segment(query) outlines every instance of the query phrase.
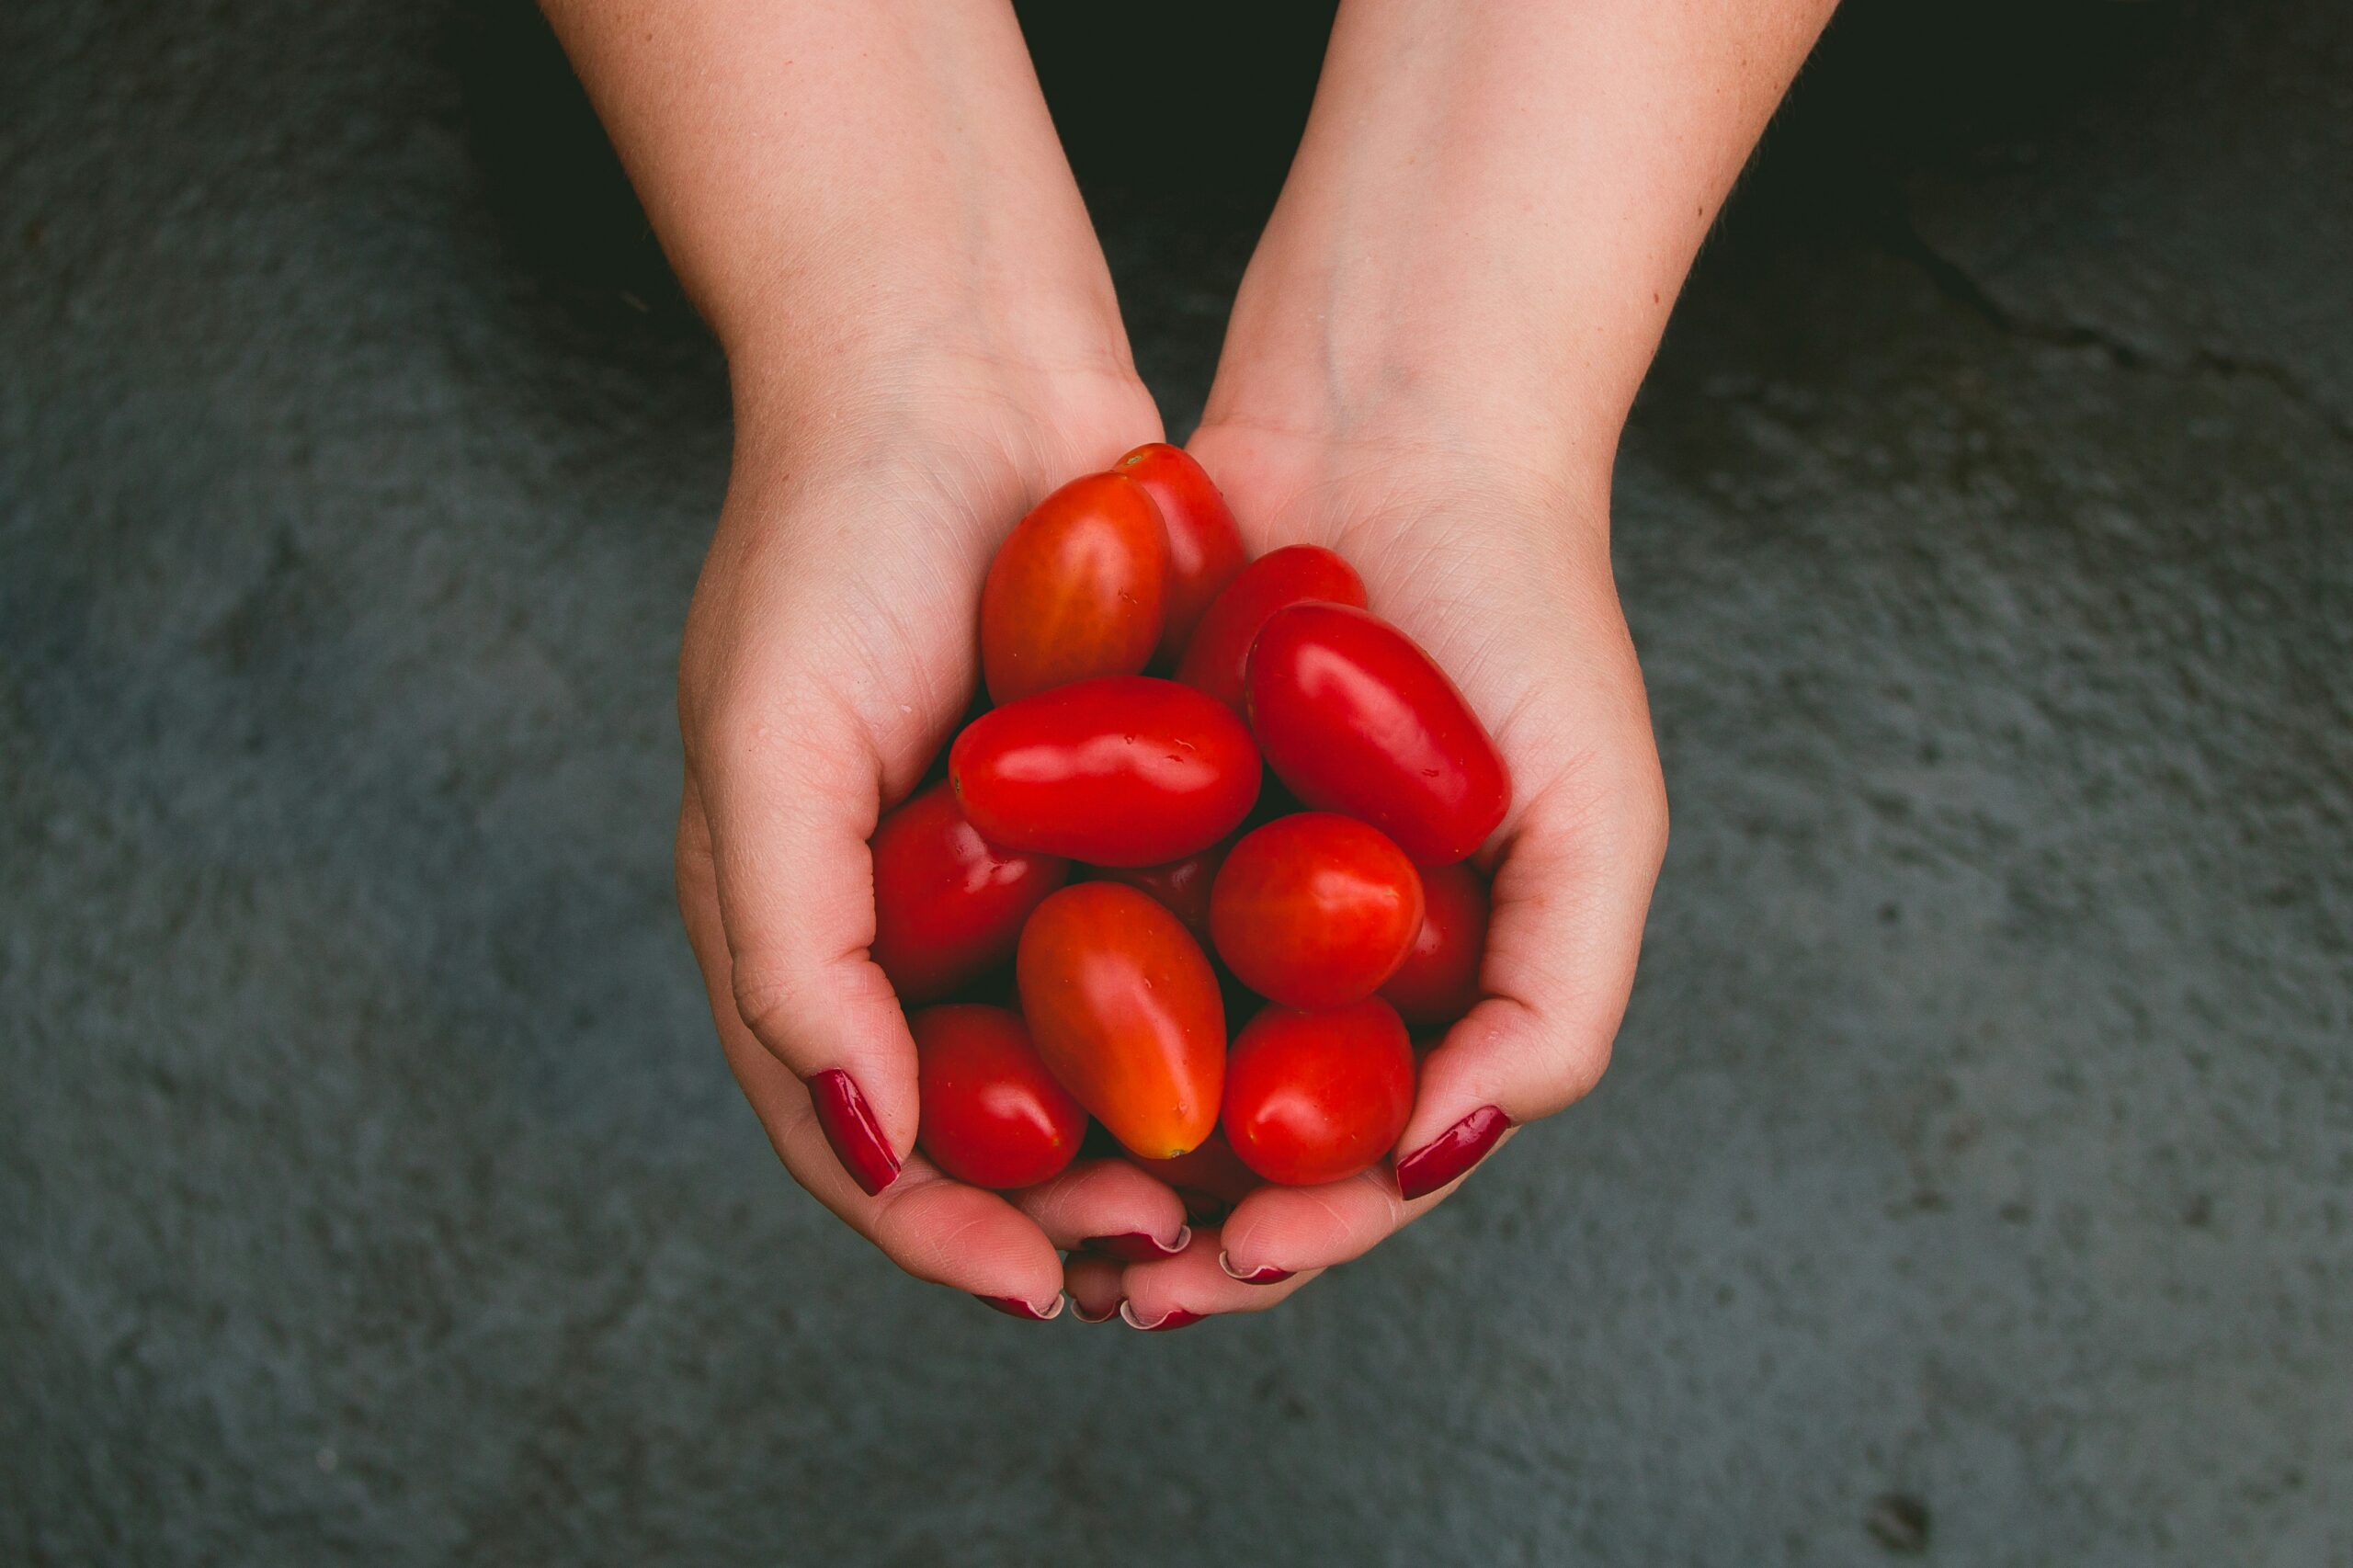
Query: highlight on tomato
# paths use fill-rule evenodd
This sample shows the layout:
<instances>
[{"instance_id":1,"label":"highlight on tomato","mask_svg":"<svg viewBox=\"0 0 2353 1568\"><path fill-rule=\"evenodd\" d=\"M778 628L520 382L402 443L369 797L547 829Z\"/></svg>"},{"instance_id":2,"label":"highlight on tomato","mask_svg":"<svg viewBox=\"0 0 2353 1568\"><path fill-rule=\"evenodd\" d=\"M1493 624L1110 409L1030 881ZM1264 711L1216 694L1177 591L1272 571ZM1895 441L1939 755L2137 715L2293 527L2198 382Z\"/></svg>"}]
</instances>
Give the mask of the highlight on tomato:
<instances>
[{"instance_id":1,"label":"highlight on tomato","mask_svg":"<svg viewBox=\"0 0 2353 1568\"><path fill-rule=\"evenodd\" d=\"M1050 1073L1020 1016L1001 1007L974 1004L950 1004L918 1010L908 1021L917 1050L919 1106L918 1146L945 1174L972 1185L1003 1190L1031 1187L1060 1173L1080 1151L1087 1119L1077 1100Z\"/></svg>"},{"instance_id":2,"label":"highlight on tomato","mask_svg":"<svg viewBox=\"0 0 2353 1568\"><path fill-rule=\"evenodd\" d=\"M1407 1031L1392 1008L1376 997L1344 1007L1309 1012L1269 1006L1237 1034L1229 1056L1222 1128L1241 1163L1272 1182L1309 1186L1341 1180L1368 1169L1389 1153L1403 1132L1413 1106L1415 1068Z\"/></svg>"}]
</instances>

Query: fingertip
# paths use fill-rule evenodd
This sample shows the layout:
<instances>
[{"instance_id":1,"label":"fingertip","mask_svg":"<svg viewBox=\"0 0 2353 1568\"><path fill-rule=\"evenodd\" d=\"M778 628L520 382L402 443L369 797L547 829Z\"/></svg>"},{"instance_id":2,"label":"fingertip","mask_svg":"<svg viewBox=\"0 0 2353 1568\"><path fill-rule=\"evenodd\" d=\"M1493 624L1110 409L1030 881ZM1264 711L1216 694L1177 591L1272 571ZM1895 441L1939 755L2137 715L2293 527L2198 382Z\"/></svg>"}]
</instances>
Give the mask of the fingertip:
<instances>
[{"instance_id":1,"label":"fingertip","mask_svg":"<svg viewBox=\"0 0 2353 1568\"><path fill-rule=\"evenodd\" d=\"M1125 1299L1121 1285L1123 1271L1120 1264L1106 1256L1077 1253L1064 1261L1063 1290L1072 1301L1073 1314L1081 1322L1097 1325L1115 1318Z\"/></svg>"}]
</instances>

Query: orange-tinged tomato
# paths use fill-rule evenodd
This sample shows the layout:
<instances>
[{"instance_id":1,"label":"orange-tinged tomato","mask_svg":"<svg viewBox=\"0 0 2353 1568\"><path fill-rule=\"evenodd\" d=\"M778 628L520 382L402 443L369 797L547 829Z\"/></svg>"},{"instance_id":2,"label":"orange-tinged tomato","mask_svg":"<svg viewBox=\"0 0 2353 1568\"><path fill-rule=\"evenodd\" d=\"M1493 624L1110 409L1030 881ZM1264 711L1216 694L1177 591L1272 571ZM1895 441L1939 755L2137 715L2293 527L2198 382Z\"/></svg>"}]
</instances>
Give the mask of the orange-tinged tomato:
<instances>
[{"instance_id":1,"label":"orange-tinged tomato","mask_svg":"<svg viewBox=\"0 0 2353 1568\"><path fill-rule=\"evenodd\" d=\"M1245 1197L1263 1185L1263 1179L1238 1160L1222 1131L1214 1131L1200 1146L1187 1153L1165 1161L1130 1155L1131 1163L1171 1186L1186 1204L1188 1216L1197 1223L1215 1222Z\"/></svg>"},{"instance_id":2,"label":"orange-tinged tomato","mask_svg":"<svg viewBox=\"0 0 2353 1568\"><path fill-rule=\"evenodd\" d=\"M1165 622L1168 551L1159 512L1146 489L1123 474L1084 475L1051 494L1015 527L992 562L981 599L981 644L984 681L991 699L1001 704L1057 686L1100 676L1138 674L1160 642Z\"/></svg>"},{"instance_id":3,"label":"orange-tinged tomato","mask_svg":"<svg viewBox=\"0 0 2353 1568\"><path fill-rule=\"evenodd\" d=\"M1164 631L1154 663L1161 669L1173 669L1209 606L1245 563L1244 547L1233 514L1210 476L1188 452L1165 443L1152 443L1133 449L1120 460L1113 470L1136 481L1151 494L1164 522L1168 550L1168 582Z\"/></svg>"},{"instance_id":4,"label":"orange-tinged tomato","mask_svg":"<svg viewBox=\"0 0 2353 1568\"><path fill-rule=\"evenodd\" d=\"M1208 957L1177 918L1146 893L1115 882L1091 882L1066 887L1040 904L1023 931L1016 964L1022 1007L1041 1056L1055 1077L1127 1150L1151 1159L1167 1159L1198 1148L1217 1126L1223 1081L1225 1038L1223 1001Z\"/></svg>"}]
</instances>

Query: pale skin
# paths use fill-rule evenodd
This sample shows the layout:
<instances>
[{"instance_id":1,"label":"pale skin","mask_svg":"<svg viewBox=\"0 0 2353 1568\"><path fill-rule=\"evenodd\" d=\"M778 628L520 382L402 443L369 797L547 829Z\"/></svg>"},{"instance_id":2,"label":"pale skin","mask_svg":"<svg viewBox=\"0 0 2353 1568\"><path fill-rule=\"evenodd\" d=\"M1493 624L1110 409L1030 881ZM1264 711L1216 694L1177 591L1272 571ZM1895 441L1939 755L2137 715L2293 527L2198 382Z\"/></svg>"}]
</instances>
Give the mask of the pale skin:
<instances>
[{"instance_id":1,"label":"pale skin","mask_svg":"<svg viewBox=\"0 0 2353 1568\"><path fill-rule=\"evenodd\" d=\"M874 927L869 837L952 733L976 679L972 606L995 541L1044 493L1160 434L1159 415L1134 373L1110 280L1008 7L999 0L548 0L547 10L609 129L680 278L726 349L737 422L731 487L688 621L679 688L687 770L677 854L679 899L729 1062L792 1176L911 1274L975 1294L1141 1325L1267 1307L1441 1203L1461 1181L1408 1203L1388 1165L1324 1188L1263 1188L1165 1260L1125 1264L1076 1250L1092 1236L1184 1234L1177 1195L1122 1161L1090 1162L1032 1191L999 1196L949 1181L918 1153L915 1049L888 983L866 956ZM1832 0L1347 0L1340 10L1305 138L1238 298L1205 419L1188 445L1230 499L1253 553L1299 540L1332 545L1363 572L1373 606L1433 652L1495 734L1516 781L1512 811L1482 854L1496 899L1481 1005L1427 1057L1403 1154L1492 1105L1518 1129L1573 1105L1600 1079L1624 1008L1666 835L1666 804L1638 667L1609 572L1608 490L1618 437L1685 273L1756 138L1828 16ZM802 1081L835 1069L854 1078L903 1169L877 1196L852 1179L824 1139Z\"/></svg>"}]
</instances>

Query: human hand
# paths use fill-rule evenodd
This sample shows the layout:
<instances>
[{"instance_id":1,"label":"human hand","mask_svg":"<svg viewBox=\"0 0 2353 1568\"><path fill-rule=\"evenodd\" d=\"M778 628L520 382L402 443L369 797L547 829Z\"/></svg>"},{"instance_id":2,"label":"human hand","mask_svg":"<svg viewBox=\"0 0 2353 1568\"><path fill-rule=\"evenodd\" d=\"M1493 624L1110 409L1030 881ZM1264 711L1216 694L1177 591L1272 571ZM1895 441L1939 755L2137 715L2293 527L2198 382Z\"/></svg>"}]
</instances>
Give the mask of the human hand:
<instances>
[{"instance_id":1,"label":"human hand","mask_svg":"<svg viewBox=\"0 0 2353 1568\"><path fill-rule=\"evenodd\" d=\"M1472 7L1434 0L1348 0L1341 6L1298 158L1240 290L1207 415L1189 447L1231 500L1253 547L1319 542L1343 552L1365 577L1372 608L1422 642L1455 679L1497 739L1514 777L1515 803L1479 858L1495 878L1481 1004L1427 1055L1396 1161L1338 1185L1253 1192L1180 1257L1124 1267L1075 1260L1068 1289L1090 1318L1116 1303L1138 1325L1182 1324L1200 1313L1261 1308L1425 1212L1513 1128L1572 1104L1599 1078L1624 1005L1665 835L1665 798L1638 669L1610 577L1607 526L1611 463L1626 415L1691 259L1761 129L1832 8L1833 0L1770 0L1731 16L1699 0L1614 0L1567 7L1524 0Z\"/></svg>"},{"instance_id":2,"label":"human hand","mask_svg":"<svg viewBox=\"0 0 2353 1568\"><path fill-rule=\"evenodd\" d=\"M1201 1227L1182 1256L1119 1267L1098 1259L1073 1259L1067 1287L1087 1317L1120 1305L1138 1327L1273 1305L1324 1268L1359 1256L1444 1199L1469 1168L1517 1129L1580 1099L1601 1076L1627 997L1667 827L1665 796L1638 667L1614 589L1608 551L1607 472L1538 466L1468 444L1360 431L1345 437L1237 423L1204 426L1188 448L1227 493L1254 553L1302 541L1337 550L1365 576L1372 608L1418 640L1453 676L1495 735L1513 772L1514 805L1475 863L1493 877L1494 914L1481 980L1486 999L1423 1059L1415 1108L1394 1162L1324 1187L1265 1187L1243 1199L1217 1230Z\"/></svg>"},{"instance_id":3,"label":"human hand","mask_svg":"<svg viewBox=\"0 0 2353 1568\"><path fill-rule=\"evenodd\" d=\"M847 367L838 396L779 399L791 412L745 417L720 526L695 596L680 664L680 713L688 768L676 851L679 900L730 1064L790 1174L830 1209L912 1274L1045 1317L1060 1309L1058 1253L1100 1237L1134 1256L1181 1244L1185 1211L1172 1190L1121 1161L1086 1161L1041 1187L1005 1197L949 1180L913 1150L918 1123L915 1050L895 995L867 951L875 929L869 843L881 811L912 793L972 701L977 676L972 610L990 555L1010 523L1063 478L1099 468L1157 430L1156 415L1139 383L1119 372L1044 373L928 358Z\"/></svg>"}]
</instances>

